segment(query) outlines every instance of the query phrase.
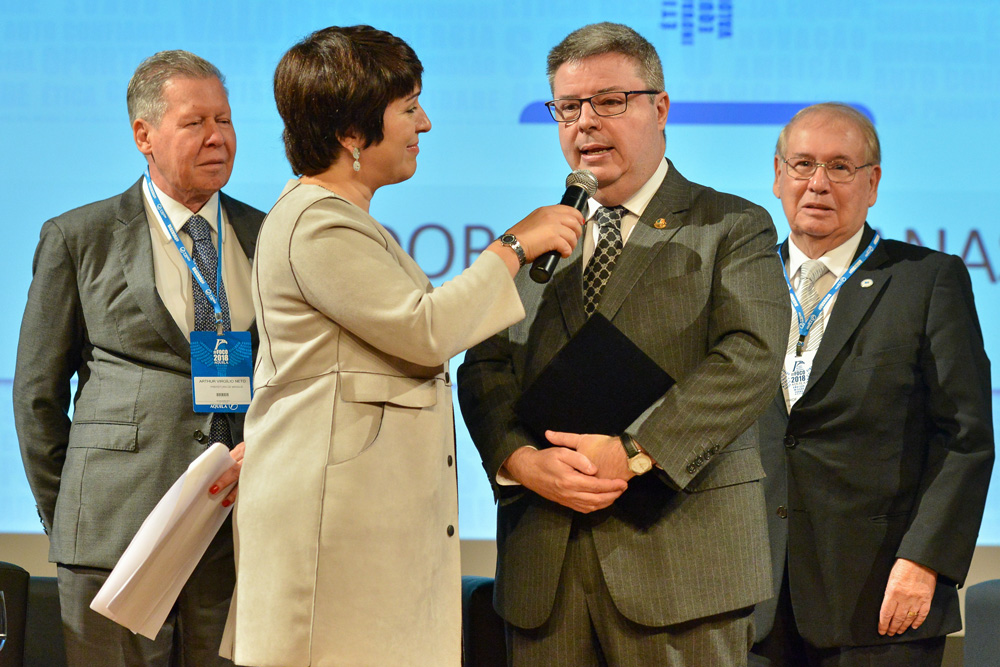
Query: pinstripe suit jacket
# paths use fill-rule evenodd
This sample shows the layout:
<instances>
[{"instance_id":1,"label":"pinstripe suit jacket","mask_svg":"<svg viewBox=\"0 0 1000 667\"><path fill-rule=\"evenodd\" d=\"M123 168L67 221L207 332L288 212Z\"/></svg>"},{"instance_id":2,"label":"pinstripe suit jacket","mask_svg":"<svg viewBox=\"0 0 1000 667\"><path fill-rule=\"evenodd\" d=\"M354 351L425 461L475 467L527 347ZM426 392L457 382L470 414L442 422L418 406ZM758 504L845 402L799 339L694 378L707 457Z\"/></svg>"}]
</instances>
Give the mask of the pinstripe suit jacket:
<instances>
[{"instance_id":1,"label":"pinstripe suit jacket","mask_svg":"<svg viewBox=\"0 0 1000 667\"><path fill-rule=\"evenodd\" d=\"M152 249L140 179L124 193L68 212L44 223L33 263L33 277L21 326L13 391L14 417L26 473L50 542L49 560L64 564L112 569L147 515L193 459L207 448L211 415L193 413L189 344L157 294L152 261ZM263 213L223 194L222 204L244 252L251 258ZM243 415L233 415L230 424L235 442L242 440ZM70 420L71 379L76 374L78 382Z\"/></svg>"},{"instance_id":2,"label":"pinstripe suit jacket","mask_svg":"<svg viewBox=\"0 0 1000 667\"><path fill-rule=\"evenodd\" d=\"M750 202L688 182L673 165L633 231L604 290L599 310L675 379L677 383L626 429L663 468L630 481L629 488L612 506L581 519L590 523L605 579L619 611L635 622L650 626L672 624L749 606L771 595L760 463L754 421L770 400L786 342L789 304L774 246L776 234L767 212ZM520 487L497 487L494 476L508 456L520 446L540 444L518 423L511 407L521 393L584 322L580 245L545 286L520 277L518 284L527 319L470 350L459 372L459 396L464 415L499 500L496 608L509 623L527 628L541 626L551 613L574 512Z\"/></svg>"}]
</instances>

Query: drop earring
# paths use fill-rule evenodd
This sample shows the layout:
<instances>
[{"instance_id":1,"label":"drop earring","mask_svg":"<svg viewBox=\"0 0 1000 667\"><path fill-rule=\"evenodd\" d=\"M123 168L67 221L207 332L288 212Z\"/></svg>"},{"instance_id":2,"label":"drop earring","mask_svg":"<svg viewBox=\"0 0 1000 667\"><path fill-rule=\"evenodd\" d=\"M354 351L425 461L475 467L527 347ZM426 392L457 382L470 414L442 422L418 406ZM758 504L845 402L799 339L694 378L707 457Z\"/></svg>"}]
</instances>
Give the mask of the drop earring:
<instances>
[{"instance_id":1,"label":"drop earring","mask_svg":"<svg viewBox=\"0 0 1000 667\"><path fill-rule=\"evenodd\" d=\"M353 167L353 171L358 172L361 166L359 161L360 155L360 150L355 146L352 151L352 157L354 158Z\"/></svg>"}]
</instances>

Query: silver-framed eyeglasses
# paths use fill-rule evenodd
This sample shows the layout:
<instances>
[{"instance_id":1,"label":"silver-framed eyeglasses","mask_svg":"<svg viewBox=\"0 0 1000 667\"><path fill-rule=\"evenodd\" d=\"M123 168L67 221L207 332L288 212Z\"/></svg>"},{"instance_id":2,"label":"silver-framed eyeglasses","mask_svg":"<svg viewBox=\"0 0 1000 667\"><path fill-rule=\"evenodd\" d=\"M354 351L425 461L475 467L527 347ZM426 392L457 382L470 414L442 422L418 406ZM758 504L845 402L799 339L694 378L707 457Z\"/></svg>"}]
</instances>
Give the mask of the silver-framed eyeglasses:
<instances>
[{"instance_id":1,"label":"silver-framed eyeglasses","mask_svg":"<svg viewBox=\"0 0 1000 667\"><path fill-rule=\"evenodd\" d=\"M544 103L554 121L564 123L570 123L579 119L584 103L589 103L597 116L607 117L621 115L627 110L628 102L628 96L636 94L657 94L662 91L652 90L642 90L638 91L615 91L602 93L585 98L560 98Z\"/></svg>"},{"instance_id":2,"label":"silver-framed eyeglasses","mask_svg":"<svg viewBox=\"0 0 1000 667\"><path fill-rule=\"evenodd\" d=\"M863 165L857 166L846 160L833 160L826 162L820 162L807 158L794 157L790 159L779 156L785 165L786 172L791 178L799 180L808 180L813 176L819 167L824 167L828 180L839 183L848 183L854 180L858 171L867 167L874 166L874 163L867 163Z\"/></svg>"}]
</instances>

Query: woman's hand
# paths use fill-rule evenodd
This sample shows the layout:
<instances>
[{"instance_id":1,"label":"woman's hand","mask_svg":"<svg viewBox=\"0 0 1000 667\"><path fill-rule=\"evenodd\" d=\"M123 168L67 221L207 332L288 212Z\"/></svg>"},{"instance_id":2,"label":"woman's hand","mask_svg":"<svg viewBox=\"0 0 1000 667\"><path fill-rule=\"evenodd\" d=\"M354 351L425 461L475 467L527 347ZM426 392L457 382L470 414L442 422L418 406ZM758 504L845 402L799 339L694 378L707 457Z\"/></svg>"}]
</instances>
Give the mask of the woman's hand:
<instances>
[{"instance_id":1,"label":"woman's hand","mask_svg":"<svg viewBox=\"0 0 1000 667\"><path fill-rule=\"evenodd\" d=\"M230 456L234 459L234 464L215 481L209 490L210 495L215 495L238 481L243 459L245 454L245 442L241 442L230 451ZM226 507L234 503L237 495L238 485L234 485L230 492L223 500L221 504Z\"/></svg>"},{"instance_id":2,"label":"woman's hand","mask_svg":"<svg viewBox=\"0 0 1000 667\"><path fill-rule=\"evenodd\" d=\"M514 225L509 231L517 237L523 247L528 263L540 255L553 250L557 251L564 258L570 255L582 233L584 222L583 216L577 209L564 205L553 205L538 208L521 221Z\"/></svg>"},{"instance_id":3,"label":"woman's hand","mask_svg":"<svg viewBox=\"0 0 1000 667\"><path fill-rule=\"evenodd\" d=\"M537 257L550 251L556 251L563 257L568 257L575 247L582 233L584 222L583 215L574 208L564 205L552 205L539 208L510 228L509 232L515 235L524 251L527 263L531 262ZM514 250L495 241L486 249L499 255L505 260L512 275L516 274L519 265L518 258Z\"/></svg>"}]
</instances>

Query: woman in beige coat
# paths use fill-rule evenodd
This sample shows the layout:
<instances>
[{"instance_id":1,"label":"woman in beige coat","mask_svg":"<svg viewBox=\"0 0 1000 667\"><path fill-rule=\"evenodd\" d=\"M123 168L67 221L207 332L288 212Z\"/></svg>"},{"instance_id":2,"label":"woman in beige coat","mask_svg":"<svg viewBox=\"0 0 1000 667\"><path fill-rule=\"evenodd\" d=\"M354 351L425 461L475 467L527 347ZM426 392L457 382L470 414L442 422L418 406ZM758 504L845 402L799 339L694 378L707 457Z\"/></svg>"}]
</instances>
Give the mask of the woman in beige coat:
<instances>
[{"instance_id":1,"label":"woman in beige coat","mask_svg":"<svg viewBox=\"0 0 1000 667\"><path fill-rule=\"evenodd\" d=\"M464 273L435 289L414 261L367 211L377 188L408 179L415 172L419 135L432 127L419 102L422 65L408 45L386 32L359 26L319 30L288 51L275 73L275 96L284 124L285 150L295 174L264 221L256 249L252 286L260 343L254 375L255 395L246 420L246 449L236 510L238 579L224 651L240 665L293 667L311 665L459 665L461 650L460 570L450 357L524 317L512 277L524 262L552 249L568 256L580 233L583 216L565 205L540 208L512 228L521 250L494 241Z\"/></svg>"}]
</instances>

